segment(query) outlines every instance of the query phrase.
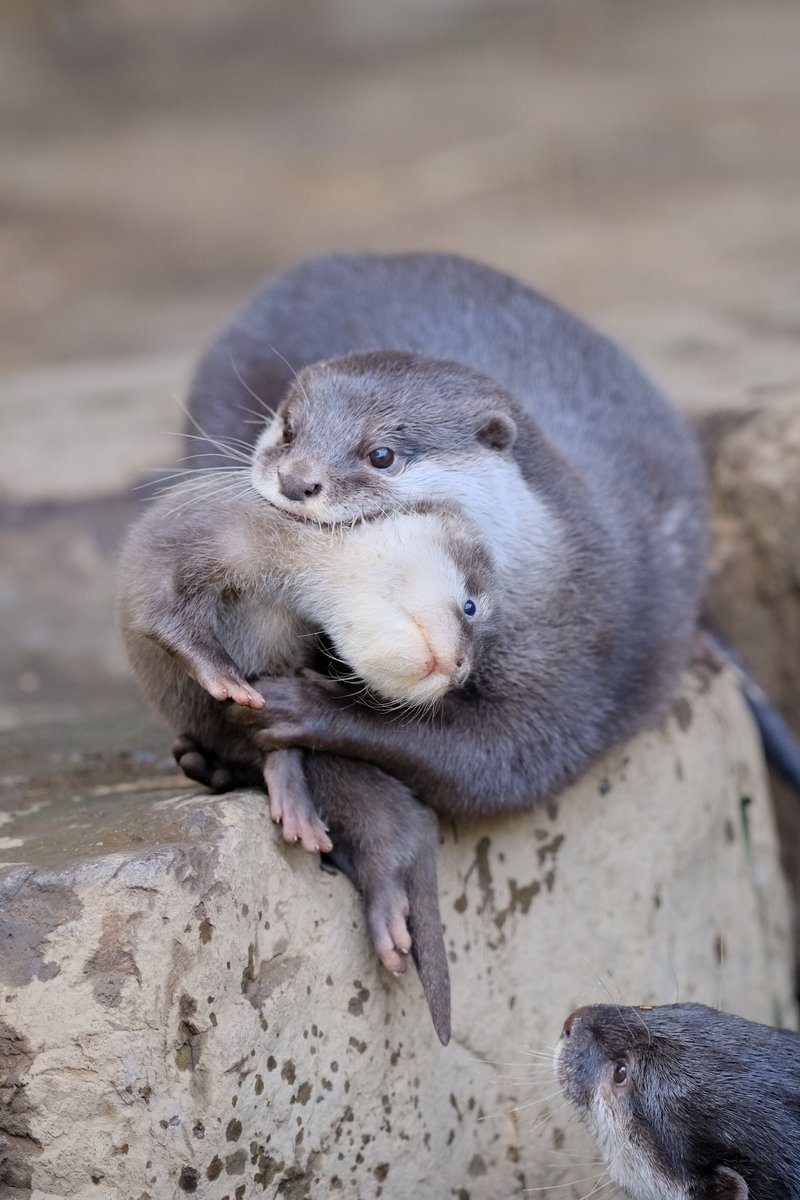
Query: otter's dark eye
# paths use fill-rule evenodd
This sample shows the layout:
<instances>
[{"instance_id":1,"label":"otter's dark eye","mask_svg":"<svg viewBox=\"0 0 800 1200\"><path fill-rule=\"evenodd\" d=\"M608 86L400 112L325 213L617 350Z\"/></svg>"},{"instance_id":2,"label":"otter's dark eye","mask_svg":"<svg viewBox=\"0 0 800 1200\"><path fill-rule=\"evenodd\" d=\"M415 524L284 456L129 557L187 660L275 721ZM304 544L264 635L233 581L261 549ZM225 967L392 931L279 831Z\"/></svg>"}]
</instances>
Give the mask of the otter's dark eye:
<instances>
[{"instance_id":1,"label":"otter's dark eye","mask_svg":"<svg viewBox=\"0 0 800 1200\"><path fill-rule=\"evenodd\" d=\"M463 610L466 616L471 618L476 614L477 608L476 604L472 599L468 599L463 606Z\"/></svg>"},{"instance_id":2,"label":"otter's dark eye","mask_svg":"<svg viewBox=\"0 0 800 1200\"><path fill-rule=\"evenodd\" d=\"M627 1079L628 1073L627 1065L622 1061L615 1063L613 1073L613 1082L618 1085L621 1085L625 1083Z\"/></svg>"},{"instance_id":3,"label":"otter's dark eye","mask_svg":"<svg viewBox=\"0 0 800 1200\"><path fill-rule=\"evenodd\" d=\"M394 463L395 455L393 449L386 447L379 447L372 451L368 457L371 465L377 468L382 469L390 467Z\"/></svg>"},{"instance_id":4,"label":"otter's dark eye","mask_svg":"<svg viewBox=\"0 0 800 1200\"><path fill-rule=\"evenodd\" d=\"M287 423L283 425L282 440L282 444L287 445L291 444L294 438L294 432L290 425Z\"/></svg>"}]
</instances>

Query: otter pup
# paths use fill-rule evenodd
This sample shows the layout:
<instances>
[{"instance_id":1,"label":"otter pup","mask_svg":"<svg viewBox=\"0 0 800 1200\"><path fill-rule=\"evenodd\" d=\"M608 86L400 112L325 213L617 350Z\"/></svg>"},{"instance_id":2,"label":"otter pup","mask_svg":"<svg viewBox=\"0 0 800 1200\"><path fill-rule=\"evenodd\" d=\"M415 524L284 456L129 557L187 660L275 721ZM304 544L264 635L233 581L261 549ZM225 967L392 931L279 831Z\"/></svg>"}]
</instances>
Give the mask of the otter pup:
<instances>
[{"instance_id":1,"label":"otter pup","mask_svg":"<svg viewBox=\"0 0 800 1200\"><path fill-rule=\"evenodd\" d=\"M800 1196L800 1036L696 1004L636 1008L601 1005L579 1008L567 1018L556 1051L556 1077L599 1143L608 1166L608 1177L636 1200L798 1200Z\"/></svg>"},{"instance_id":2,"label":"otter pup","mask_svg":"<svg viewBox=\"0 0 800 1200\"><path fill-rule=\"evenodd\" d=\"M467 687L444 697L435 729L418 720L395 725L364 706L348 704L310 679L285 678L253 684L267 702L261 713L239 708L232 720L261 724L264 746L306 746L369 761L399 778L436 811L453 817L525 807L565 786L611 745L628 737L663 709L688 654L703 579L705 495L700 455L683 421L621 351L573 317L510 278L461 259L441 255L353 256L328 257L302 265L260 291L207 354L194 381L189 410L211 439L255 441L252 482L271 502L294 516L326 524L400 509L419 500L446 499L459 501L493 550L503 605L503 624ZM274 414L260 435L239 406L252 410L254 395ZM296 380L279 355L299 368Z\"/></svg>"},{"instance_id":3,"label":"otter pup","mask_svg":"<svg viewBox=\"0 0 800 1200\"><path fill-rule=\"evenodd\" d=\"M300 840L308 850L333 848L305 782L301 751L264 754L259 733L242 728L233 736L222 700L259 709L264 702L247 681L249 674L295 670L309 660L313 635L323 629L360 678L382 698L408 704L425 704L466 680L494 623L491 560L471 524L452 507L431 505L333 532L288 519L250 489L245 474L236 473L223 489L208 475L171 492L146 513L129 535L121 559L120 618L131 664L147 696L174 726L191 729L207 748L223 747L228 767L250 782L267 782L272 816L283 823L285 840ZM373 938L382 960L391 970L400 971L411 943L405 922L409 907L397 872L412 873L417 898L416 925L441 941L441 931L427 913L438 914L435 883L435 826L403 788L374 768L312 756L315 798L341 834L338 850L365 893ZM373 805L371 824L385 863L394 865L383 880L371 874L363 853L367 830L339 818L344 802L363 789L382 795L385 820ZM437 958L428 946L417 944L418 958L431 962L428 983L442 991L448 978L443 946ZM394 829L404 811L409 834L394 845L382 826Z\"/></svg>"}]
</instances>

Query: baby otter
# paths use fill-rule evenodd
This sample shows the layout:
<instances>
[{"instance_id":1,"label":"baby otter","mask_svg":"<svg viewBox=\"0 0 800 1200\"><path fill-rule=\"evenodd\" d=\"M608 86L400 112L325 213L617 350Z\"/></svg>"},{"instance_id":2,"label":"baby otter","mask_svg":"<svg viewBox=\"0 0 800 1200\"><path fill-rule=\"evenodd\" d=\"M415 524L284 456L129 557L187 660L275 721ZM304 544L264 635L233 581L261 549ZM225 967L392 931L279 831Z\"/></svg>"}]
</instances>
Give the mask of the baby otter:
<instances>
[{"instance_id":1,"label":"baby otter","mask_svg":"<svg viewBox=\"0 0 800 1200\"><path fill-rule=\"evenodd\" d=\"M694 1003L640 1008L599 1005L580 1008L567 1018L556 1051L557 1079L601 1146L610 1179L636 1200L798 1200L800 1196L800 1036Z\"/></svg>"},{"instance_id":2,"label":"baby otter","mask_svg":"<svg viewBox=\"0 0 800 1200\"><path fill-rule=\"evenodd\" d=\"M282 781L294 777L283 755L277 765L258 748L256 736L241 728L233 739L220 700L260 710L265 703L246 678L293 672L309 662L314 633L326 632L339 656L379 698L411 705L429 703L467 680L485 638L495 625L491 560L472 525L452 507L431 505L333 532L287 519L247 487L219 494L211 476L187 487L188 500L178 487L153 506L130 533L121 558L120 614L123 632L133 668L150 700L172 723L216 744L223 732L229 757L245 766L262 766L272 776L274 801L282 803ZM320 828L296 830L307 849L331 848L318 840Z\"/></svg>"},{"instance_id":3,"label":"baby otter","mask_svg":"<svg viewBox=\"0 0 800 1200\"><path fill-rule=\"evenodd\" d=\"M325 524L396 510L421 500L445 499L461 503L493 551L503 607L503 624L467 687L444 697L435 729L420 720L395 725L367 707L344 703L309 679L285 678L253 684L268 703L262 713L238 709L233 720L260 722L265 746L307 746L372 762L399 778L440 814L458 816L525 807L565 786L611 745L628 737L664 708L687 656L703 579L705 494L700 456L682 420L621 351L576 319L512 279L462 259L440 255L334 256L302 265L259 292L206 356L195 379L189 409L211 438L256 440L252 483L289 514ZM254 395L275 415L259 436L248 423ZM299 369L296 380L281 355Z\"/></svg>"},{"instance_id":4,"label":"baby otter","mask_svg":"<svg viewBox=\"0 0 800 1200\"><path fill-rule=\"evenodd\" d=\"M221 491L212 477L202 478L161 498L130 532L121 560L120 617L132 668L149 698L176 729L190 729L208 753L223 752L227 771L242 780L267 782L273 819L283 822L285 840L299 840L308 850L331 850L331 842L306 784L301 751L264 752L259 731L230 725L224 699L258 710L264 702L246 679L265 672L294 671L310 660L315 632L327 632L337 653L379 697L408 704L427 703L466 681L494 624L492 563L473 526L452 507L431 505L333 532L287 518L253 492L244 475ZM443 946L432 950L431 938L441 939L435 883L435 827L402 786L367 764L339 763L322 755L309 758L315 800L340 837L338 851L365 893L371 929L381 959L391 970L401 971L411 942L406 926L408 904L399 872L416 888L415 923L429 941L416 947L425 989L446 990L447 969ZM361 794L370 798L372 836L354 817ZM365 846L381 846L385 877L370 872ZM388 832L404 812L408 834L393 847ZM349 796L348 821L340 815Z\"/></svg>"}]
</instances>

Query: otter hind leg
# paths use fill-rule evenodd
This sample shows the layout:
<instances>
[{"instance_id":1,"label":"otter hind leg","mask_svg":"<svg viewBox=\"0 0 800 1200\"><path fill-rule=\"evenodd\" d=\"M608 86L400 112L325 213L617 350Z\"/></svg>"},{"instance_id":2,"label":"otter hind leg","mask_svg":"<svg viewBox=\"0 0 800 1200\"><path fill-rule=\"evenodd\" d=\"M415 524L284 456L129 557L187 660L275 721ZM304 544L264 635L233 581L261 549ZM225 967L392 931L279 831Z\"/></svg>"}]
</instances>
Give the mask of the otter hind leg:
<instances>
[{"instance_id":1,"label":"otter hind leg","mask_svg":"<svg viewBox=\"0 0 800 1200\"><path fill-rule=\"evenodd\" d=\"M263 770L264 778L270 798L270 810L273 821L282 825L284 840L288 843L300 843L304 849L310 852L329 852L333 846L326 827L317 811L306 781L303 763L303 752L299 750L279 750L266 755Z\"/></svg>"},{"instance_id":2,"label":"otter hind leg","mask_svg":"<svg viewBox=\"0 0 800 1200\"><path fill-rule=\"evenodd\" d=\"M336 848L332 857L362 893L371 938L382 964L397 975L405 972L410 954L415 961L436 1032L444 1045L450 1038L450 979L439 906L437 877L438 825L435 814L420 804L406 786L371 764L346 760L323 754L310 754L306 761L312 791L327 822Z\"/></svg>"}]
</instances>

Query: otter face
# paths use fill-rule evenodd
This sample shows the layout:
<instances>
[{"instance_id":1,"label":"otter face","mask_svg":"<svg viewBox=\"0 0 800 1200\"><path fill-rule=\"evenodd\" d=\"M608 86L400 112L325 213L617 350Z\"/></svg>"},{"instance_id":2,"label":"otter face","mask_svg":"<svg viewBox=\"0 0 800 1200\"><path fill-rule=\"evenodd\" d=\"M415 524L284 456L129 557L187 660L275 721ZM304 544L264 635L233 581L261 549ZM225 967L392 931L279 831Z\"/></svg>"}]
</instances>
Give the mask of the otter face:
<instances>
[{"instance_id":1,"label":"otter face","mask_svg":"<svg viewBox=\"0 0 800 1200\"><path fill-rule=\"evenodd\" d=\"M497 624L491 559L485 550L467 537L465 523L432 512L404 514L384 520L365 523L345 532L337 549L336 590L325 625L338 654L380 699L412 706L429 704L453 689L464 685L477 666L484 643Z\"/></svg>"},{"instance_id":2,"label":"otter face","mask_svg":"<svg viewBox=\"0 0 800 1200\"><path fill-rule=\"evenodd\" d=\"M747 1174L756 1196L754 1168L744 1142L758 1123L764 1123L763 1097L752 1076L764 1070L752 1030L778 1033L700 1005L686 1004L641 1008L598 1005L578 1009L567 1018L555 1054L555 1076L601 1147L610 1179L636 1200L746 1200L750 1193L743 1172ZM748 1086L752 1089L753 1113L737 1113L741 1089L746 1097ZM763 1195L784 1195L764 1188Z\"/></svg>"},{"instance_id":3,"label":"otter face","mask_svg":"<svg viewBox=\"0 0 800 1200\"><path fill-rule=\"evenodd\" d=\"M254 448L251 476L254 488L276 507L300 519L323 524L350 523L386 512L406 508L418 501L451 495L447 476L475 470L482 457L507 455L516 437L512 398L490 379L457 364L389 351L355 355L310 366L301 372Z\"/></svg>"}]
</instances>

